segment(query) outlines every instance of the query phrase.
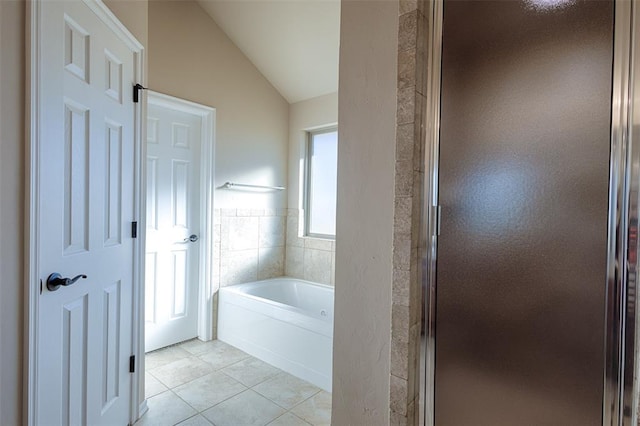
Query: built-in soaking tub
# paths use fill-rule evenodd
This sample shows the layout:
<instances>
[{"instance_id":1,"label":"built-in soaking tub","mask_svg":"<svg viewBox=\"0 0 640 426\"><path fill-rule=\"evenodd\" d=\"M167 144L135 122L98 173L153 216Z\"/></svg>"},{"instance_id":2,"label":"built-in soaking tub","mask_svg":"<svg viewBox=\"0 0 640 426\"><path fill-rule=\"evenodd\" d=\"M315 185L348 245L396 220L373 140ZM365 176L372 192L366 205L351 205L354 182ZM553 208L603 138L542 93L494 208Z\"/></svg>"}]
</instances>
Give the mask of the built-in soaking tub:
<instances>
[{"instance_id":1,"label":"built-in soaking tub","mask_svg":"<svg viewBox=\"0 0 640 426\"><path fill-rule=\"evenodd\" d=\"M218 303L218 339L234 346L258 358L323 389L331 392L334 292L332 287L292 278L278 278L220 288Z\"/></svg>"}]
</instances>

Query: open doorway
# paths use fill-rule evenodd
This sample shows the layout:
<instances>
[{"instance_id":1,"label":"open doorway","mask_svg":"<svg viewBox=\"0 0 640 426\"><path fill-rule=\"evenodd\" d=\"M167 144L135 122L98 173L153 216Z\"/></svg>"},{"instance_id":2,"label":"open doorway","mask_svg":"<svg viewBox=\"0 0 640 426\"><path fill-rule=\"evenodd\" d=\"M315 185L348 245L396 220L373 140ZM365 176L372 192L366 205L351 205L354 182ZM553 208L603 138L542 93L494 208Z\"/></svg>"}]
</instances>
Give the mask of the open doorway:
<instances>
[{"instance_id":1,"label":"open doorway","mask_svg":"<svg viewBox=\"0 0 640 426\"><path fill-rule=\"evenodd\" d=\"M212 178L214 204L211 273L213 340L193 339L146 354L146 396L150 410L141 420L141 424L192 422L222 424L326 424L330 423L334 269L336 240L335 231L309 227L308 205L310 201L308 168L314 136L320 145L324 135L336 135L339 20L340 2L222 2L205 0L196 2L149 2L149 86L154 90L216 108L216 151L215 172ZM193 232L183 229L172 241L180 243ZM313 323L302 337L299 325ZM269 299L260 306L248 306L258 299ZM305 308L309 313L303 320L296 316ZM283 319L299 318L283 325ZM290 307L275 313L272 308ZM281 328L266 328L276 322ZM323 152L319 144L314 152Z\"/></svg>"}]
</instances>

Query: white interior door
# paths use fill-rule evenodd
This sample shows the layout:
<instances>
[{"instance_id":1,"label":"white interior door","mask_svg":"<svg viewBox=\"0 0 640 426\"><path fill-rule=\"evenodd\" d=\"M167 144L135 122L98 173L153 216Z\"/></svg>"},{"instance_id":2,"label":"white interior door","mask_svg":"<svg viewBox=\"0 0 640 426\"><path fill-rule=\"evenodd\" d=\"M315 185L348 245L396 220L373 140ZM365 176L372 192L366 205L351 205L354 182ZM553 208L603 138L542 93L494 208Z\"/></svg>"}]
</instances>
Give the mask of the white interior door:
<instances>
[{"instance_id":1,"label":"white interior door","mask_svg":"<svg viewBox=\"0 0 640 426\"><path fill-rule=\"evenodd\" d=\"M135 126L135 114L131 88L134 83L136 57L129 40L125 42L119 26L105 18L104 6L82 1L44 1L39 4L40 10L38 97L39 107L36 127L38 135L37 200L38 266L42 289L38 303L36 371L35 390L37 397L35 424L60 425L127 425L130 419L131 381L129 362L132 351L132 332L134 268L134 244L130 227L134 220ZM46 283L52 273L59 273L64 279L86 274L71 285L50 289Z\"/></svg>"},{"instance_id":2,"label":"white interior door","mask_svg":"<svg viewBox=\"0 0 640 426\"><path fill-rule=\"evenodd\" d=\"M145 316L145 350L149 351L196 337L198 333L199 256L200 242L200 164L202 116L181 110L165 101L160 104L154 102L154 97L150 93L147 126L147 206Z\"/></svg>"}]
</instances>

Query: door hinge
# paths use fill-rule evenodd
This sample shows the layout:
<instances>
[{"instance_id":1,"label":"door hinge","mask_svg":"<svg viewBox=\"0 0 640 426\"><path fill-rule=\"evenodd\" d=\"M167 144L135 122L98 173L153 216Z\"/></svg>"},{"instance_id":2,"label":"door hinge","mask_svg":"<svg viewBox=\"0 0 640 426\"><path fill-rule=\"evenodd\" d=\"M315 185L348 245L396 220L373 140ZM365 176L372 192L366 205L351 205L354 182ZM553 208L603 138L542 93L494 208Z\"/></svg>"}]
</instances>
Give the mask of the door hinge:
<instances>
[{"instance_id":1,"label":"door hinge","mask_svg":"<svg viewBox=\"0 0 640 426\"><path fill-rule=\"evenodd\" d=\"M138 83L133 86L133 101L134 103L138 103L140 98L140 91L142 90L146 90L147 88Z\"/></svg>"},{"instance_id":2,"label":"door hinge","mask_svg":"<svg viewBox=\"0 0 640 426\"><path fill-rule=\"evenodd\" d=\"M131 355L129 361L129 371L130 373L134 373L135 371L135 355Z\"/></svg>"},{"instance_id":3,"label":"door hinge","mask_svg":"<svg viewBox=\"0 0 640 426\"><path fill-rule=\"evenodd\" d=\"M136 221L132 222L131 231L131 237L135 239L138 235L138 223L139 222Z\"/></svg>"},{"instance_id":4,"label":"door hinge","mask_svg":"<svg viewBox=\"0 0 640 426\"><path fill-rule=\"evenodd\" d=\"M436 206L434 206L436 210L436 236L439 236L441 231L441 224L442 214L442 210L440 205Z\"/></svg>"}]
</instances>

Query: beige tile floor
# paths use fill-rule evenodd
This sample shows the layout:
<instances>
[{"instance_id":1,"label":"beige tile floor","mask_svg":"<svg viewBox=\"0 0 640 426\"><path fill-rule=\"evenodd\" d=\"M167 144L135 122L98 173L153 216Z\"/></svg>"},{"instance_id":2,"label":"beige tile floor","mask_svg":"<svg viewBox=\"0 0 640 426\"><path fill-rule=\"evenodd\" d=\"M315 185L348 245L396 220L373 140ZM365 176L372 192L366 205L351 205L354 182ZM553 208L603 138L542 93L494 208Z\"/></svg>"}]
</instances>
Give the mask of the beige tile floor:
<instances>
[{"instance_id":1,"label":"beige tile floor","mask_svg":"<svg viewBox=\"0 0 640 426\"><path fill-rule=\"evenodd\" d=\"M329 425L331 412L331 394L255 358L221 341L202 342L196 339L146 354L146 394L149 410L136 424L142 426L247 426L251 425L290 426Z\"/></svg>"}]
</instances>

